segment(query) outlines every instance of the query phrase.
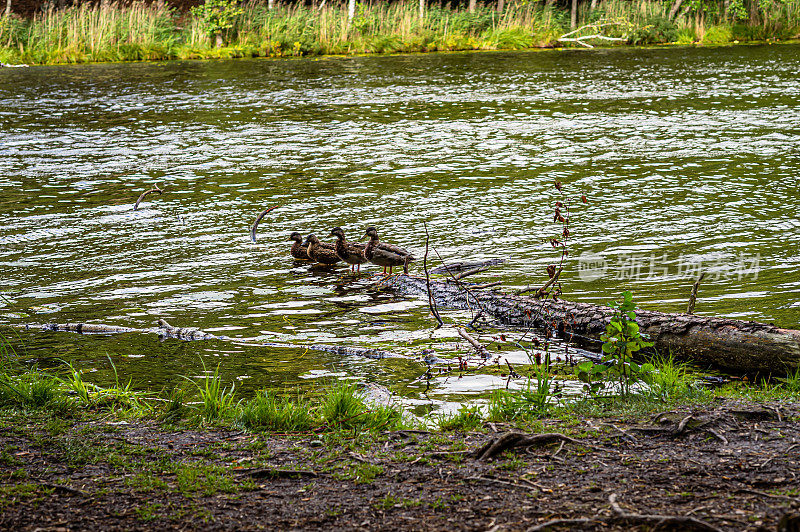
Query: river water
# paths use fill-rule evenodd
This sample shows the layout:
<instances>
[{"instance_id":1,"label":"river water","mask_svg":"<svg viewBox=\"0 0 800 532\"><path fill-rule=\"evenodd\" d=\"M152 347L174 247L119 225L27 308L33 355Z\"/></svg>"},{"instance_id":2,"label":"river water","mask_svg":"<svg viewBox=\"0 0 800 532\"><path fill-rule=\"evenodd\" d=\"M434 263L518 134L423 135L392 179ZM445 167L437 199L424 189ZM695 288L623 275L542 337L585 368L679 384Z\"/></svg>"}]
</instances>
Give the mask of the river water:
<instances>
[{"instance_id":1,"label":"river water","mask_svg":"<svg viewBox=\"0 0 800 532\"><path fill-rule=\"evenodd\" d=\"M116 64L0 69L0 324L90 322L150 328L158 318L228 336L288 343L375 347L414 358L429 347L444 359L467 352L451 325L434 332L425 301L399 296L374 285L375 266L355 276L294 263L288 254L290 231L313 232L326 238L332 226L342 226L353 241L371 224L383 237L423 255L426 222L438 261L508 257L507 263L474 278L478 281L502 280L508 289L544 282L546 266L560 257L547 241L562 229L552 221L556 179L573 200L585 194L588 204L573 201L569 259L564 275L564 298L604 304L629 288L643 309L683 312L692 282L704 270L696 312L800 327L800 46L780 46L471 53L379 57ZM96 336L3 330L20 355L54 365L61 358L96 373L98 382L111 378L109 356L122 376L141 388L159 389L221 364L222 375L244 388L317 389L340 377L384 384L420 408L481 394L506 380L479 374L425 377L425 365L414 359L373 360L302 349L244 346L227 342L183 342L144 335ZM281 205L262 220L255 245L247 233L256 215L268 205ZM166 194L148 197L138 211L131 209L138 194L158 182ZM524 352L504 346L500 354L517 364L527 361ZM449 325L470 321L469 312L444 312Z\"/></svg>"}]
</instances>

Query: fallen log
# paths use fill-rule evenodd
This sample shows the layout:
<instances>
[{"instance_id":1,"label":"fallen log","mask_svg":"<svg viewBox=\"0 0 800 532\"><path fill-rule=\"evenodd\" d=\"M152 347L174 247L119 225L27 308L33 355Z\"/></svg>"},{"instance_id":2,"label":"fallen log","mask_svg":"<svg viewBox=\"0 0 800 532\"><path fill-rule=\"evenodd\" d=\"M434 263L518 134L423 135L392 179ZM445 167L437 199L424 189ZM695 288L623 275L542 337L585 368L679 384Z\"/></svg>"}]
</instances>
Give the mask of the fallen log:
<instances>
[{"instance_id":1,"label":"fallen log","mask_svg":"<svg viewBox=\"0 0 800 532\"><path fill-rule=\"evenodd\" d=\"M800 367L800 330L786 329L758 322L683 314L676 314L639 310L636 318L643 333L648 334L658 354L671 354L677 358L736 372L783 375ZM599 350L601 343L600 338L615 311L606 306L557 300L544 300L522 295L513 295L493 290L471 291L469 284L460 285L431 280L431 293L439 306L462 309L477 309L504 324L548 330L572 341L581 347ZM403 274L385 280L385 285L405 294L427 294L426 280Z\"/></svg>"}]
</instances>

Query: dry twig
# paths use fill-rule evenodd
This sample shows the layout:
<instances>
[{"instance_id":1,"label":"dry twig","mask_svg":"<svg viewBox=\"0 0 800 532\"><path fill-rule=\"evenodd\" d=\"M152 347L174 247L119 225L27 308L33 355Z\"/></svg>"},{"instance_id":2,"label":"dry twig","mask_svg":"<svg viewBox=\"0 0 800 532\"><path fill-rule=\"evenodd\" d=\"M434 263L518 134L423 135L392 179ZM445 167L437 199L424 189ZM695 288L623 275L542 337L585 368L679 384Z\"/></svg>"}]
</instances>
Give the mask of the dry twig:
<instances>
[{"instance_id":1,"label":"dry twig","mask_svg":"<svg viewBox=\"0 0 800 532\"><path fill-rule=\"evenodd\" d=\"M700 282L702 281L705 276L705 272L703 272L694 284L692 288L688 304L687 310L687 314L692 314L695 306L697 294Z\"/></svg>"},{"instance_id":2,"label":"dry twig","mask_svg":"<svg viewBox=\"0 0 800 532\"><path fill-rule=\"evenodd\" d=\"M617 520L621 520L630 524L651 525L655 527L661 527L665 525L671 525L682 530L690 530L714 532L722 532L720 529L706 522L693 517L683 516L673 516L653 514L643 514L629 513L623 510L616 501L617 495L613 492L609 497L609 502Z\"/></svg>"},{"instance_id":3,"label":"dry twig","mask_svg":"<svg viewBox=\"0 0 800 532\"><path fill-rule=\"evenodd\" d=\"M437 329L445 324L444 323L438 311L435 299L433 296L431 288L429 272L427 266L427 262L429 250L429 234L426 223L424 221L424 226L426 234L426 238L425 251L423 263L426 279L426 284L427 288L429 305L431 312L438 322Z\"/></svg>"}]
</instances>

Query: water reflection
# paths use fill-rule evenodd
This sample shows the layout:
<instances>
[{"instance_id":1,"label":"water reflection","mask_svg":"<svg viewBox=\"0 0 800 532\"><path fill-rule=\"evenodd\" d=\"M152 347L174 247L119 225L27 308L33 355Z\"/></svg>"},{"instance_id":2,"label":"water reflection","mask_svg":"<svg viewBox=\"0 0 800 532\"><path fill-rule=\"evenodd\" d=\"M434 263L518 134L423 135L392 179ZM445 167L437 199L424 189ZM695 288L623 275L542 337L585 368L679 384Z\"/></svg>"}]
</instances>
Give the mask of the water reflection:
<instances>
[{"instance_id":1,"label":"water reflection","mask_svg":"<svg viewBox=\"0 0 800 532\"><path fill-rule=\"evenodd\" d=\"M429 347L445 359L465 351L453 328L432 332L425 303L380 289L367 272L355 277L344 269L314 270L289 260L287 237L291 231L324 233L340 225L353 240L370 224L379 227L383 237L420 253L426 221L439 259L509 257L509 261L475 280L503 280L508 288L539 282L555 256L547 241L559 230L550 221L554 179L562 180L573 195L586 194L591 203L576 210L567 292L571 299L603 303L629 287L644 307L667 311L683 311L694 275L707 270L696 312L768 321L787 327L800 327L799 177L800 171L800 47L781 47L471 54L280 61L273 60L47 67L0 71L0 259L3 289L0 316L3 323L94 321L149 328L157 318L241 338L260 337L279 342L375 347L414 357ZM413 360L369 361L321 352L123 336L110 338L32 332L21 337L30 356L64 358L97 368L98 377L109 376L106 353L141 387L167 387L220 361L226 378L240 380L243 386L313 387L344 374L384 384L418 402L472 396L501 382L490 376L435 380L422 396L423 364ZM248 230L256 214L273 203L282 205L262 220L256 245L249 242ZM166 194L148 198L137 212L131 207L139 193L158 181ZM602 275L586 275L589 253L603 260ZM445 312L447 321L470 321L469 313ZM525 364L525 353L508 351L512 363Z\"/></svg>"}]
</instances>

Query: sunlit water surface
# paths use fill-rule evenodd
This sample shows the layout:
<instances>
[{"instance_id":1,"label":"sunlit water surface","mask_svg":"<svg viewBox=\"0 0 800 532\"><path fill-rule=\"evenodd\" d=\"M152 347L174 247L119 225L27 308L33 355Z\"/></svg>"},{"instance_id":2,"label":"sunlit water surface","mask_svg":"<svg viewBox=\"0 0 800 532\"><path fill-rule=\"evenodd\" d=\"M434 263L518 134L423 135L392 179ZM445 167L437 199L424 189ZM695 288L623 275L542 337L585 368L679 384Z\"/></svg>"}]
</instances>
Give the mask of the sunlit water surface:
<instances>
[{"instance_id":1,"label":"sunlit water surface","mask_svg":"<svg viewBox=\"0 0 800 532\"><path fill-rule=\"evenodd\" d=\"M0 324L90 322L148 328L159 318L223 335L287 343L369 346L417 358L429 346L443 359L467 352L452 326L435 331L425 302L375 287L372 267L355 276L294 263L288 255L288 234L296 230L325 236L337 224L356 240L368 225L377 225L383 238L423 254L425 221L431 235L432 261L508 257L509 261L474 280L503 280L507 289L544 281L544 267L559 258L547 241L561 230L551 220L557 179L571 198L587 195L589 204L574 203L570 258L565 275L565 298L603 304L629 288L643 308L674 312L684 311L690 286L700 271L708 272L700 291L696 312L800 327L800 46L455 54L384 57L101 65L0 70ZM3 330L27 358L62 358L95 371L98 382L112 378L107 357L140 388L159 389L221 363L222 374L243 388L317 389L337 377L384 384L420 409L482 394L507 380L473 373L425 376L425 365L414 359L375 360L297 349L246 346L225 342L160 341L154 335L85 336ZM264 206L281 205L261 222L256 245L249 241L248 228ZM158 181L167 193L148 197L138 211L131 209L138 194ZM526 353L506 345L498 361L525 364ZM443 313L450 325L470 321L469 311Z\"/></svg>"}]
</instances>

